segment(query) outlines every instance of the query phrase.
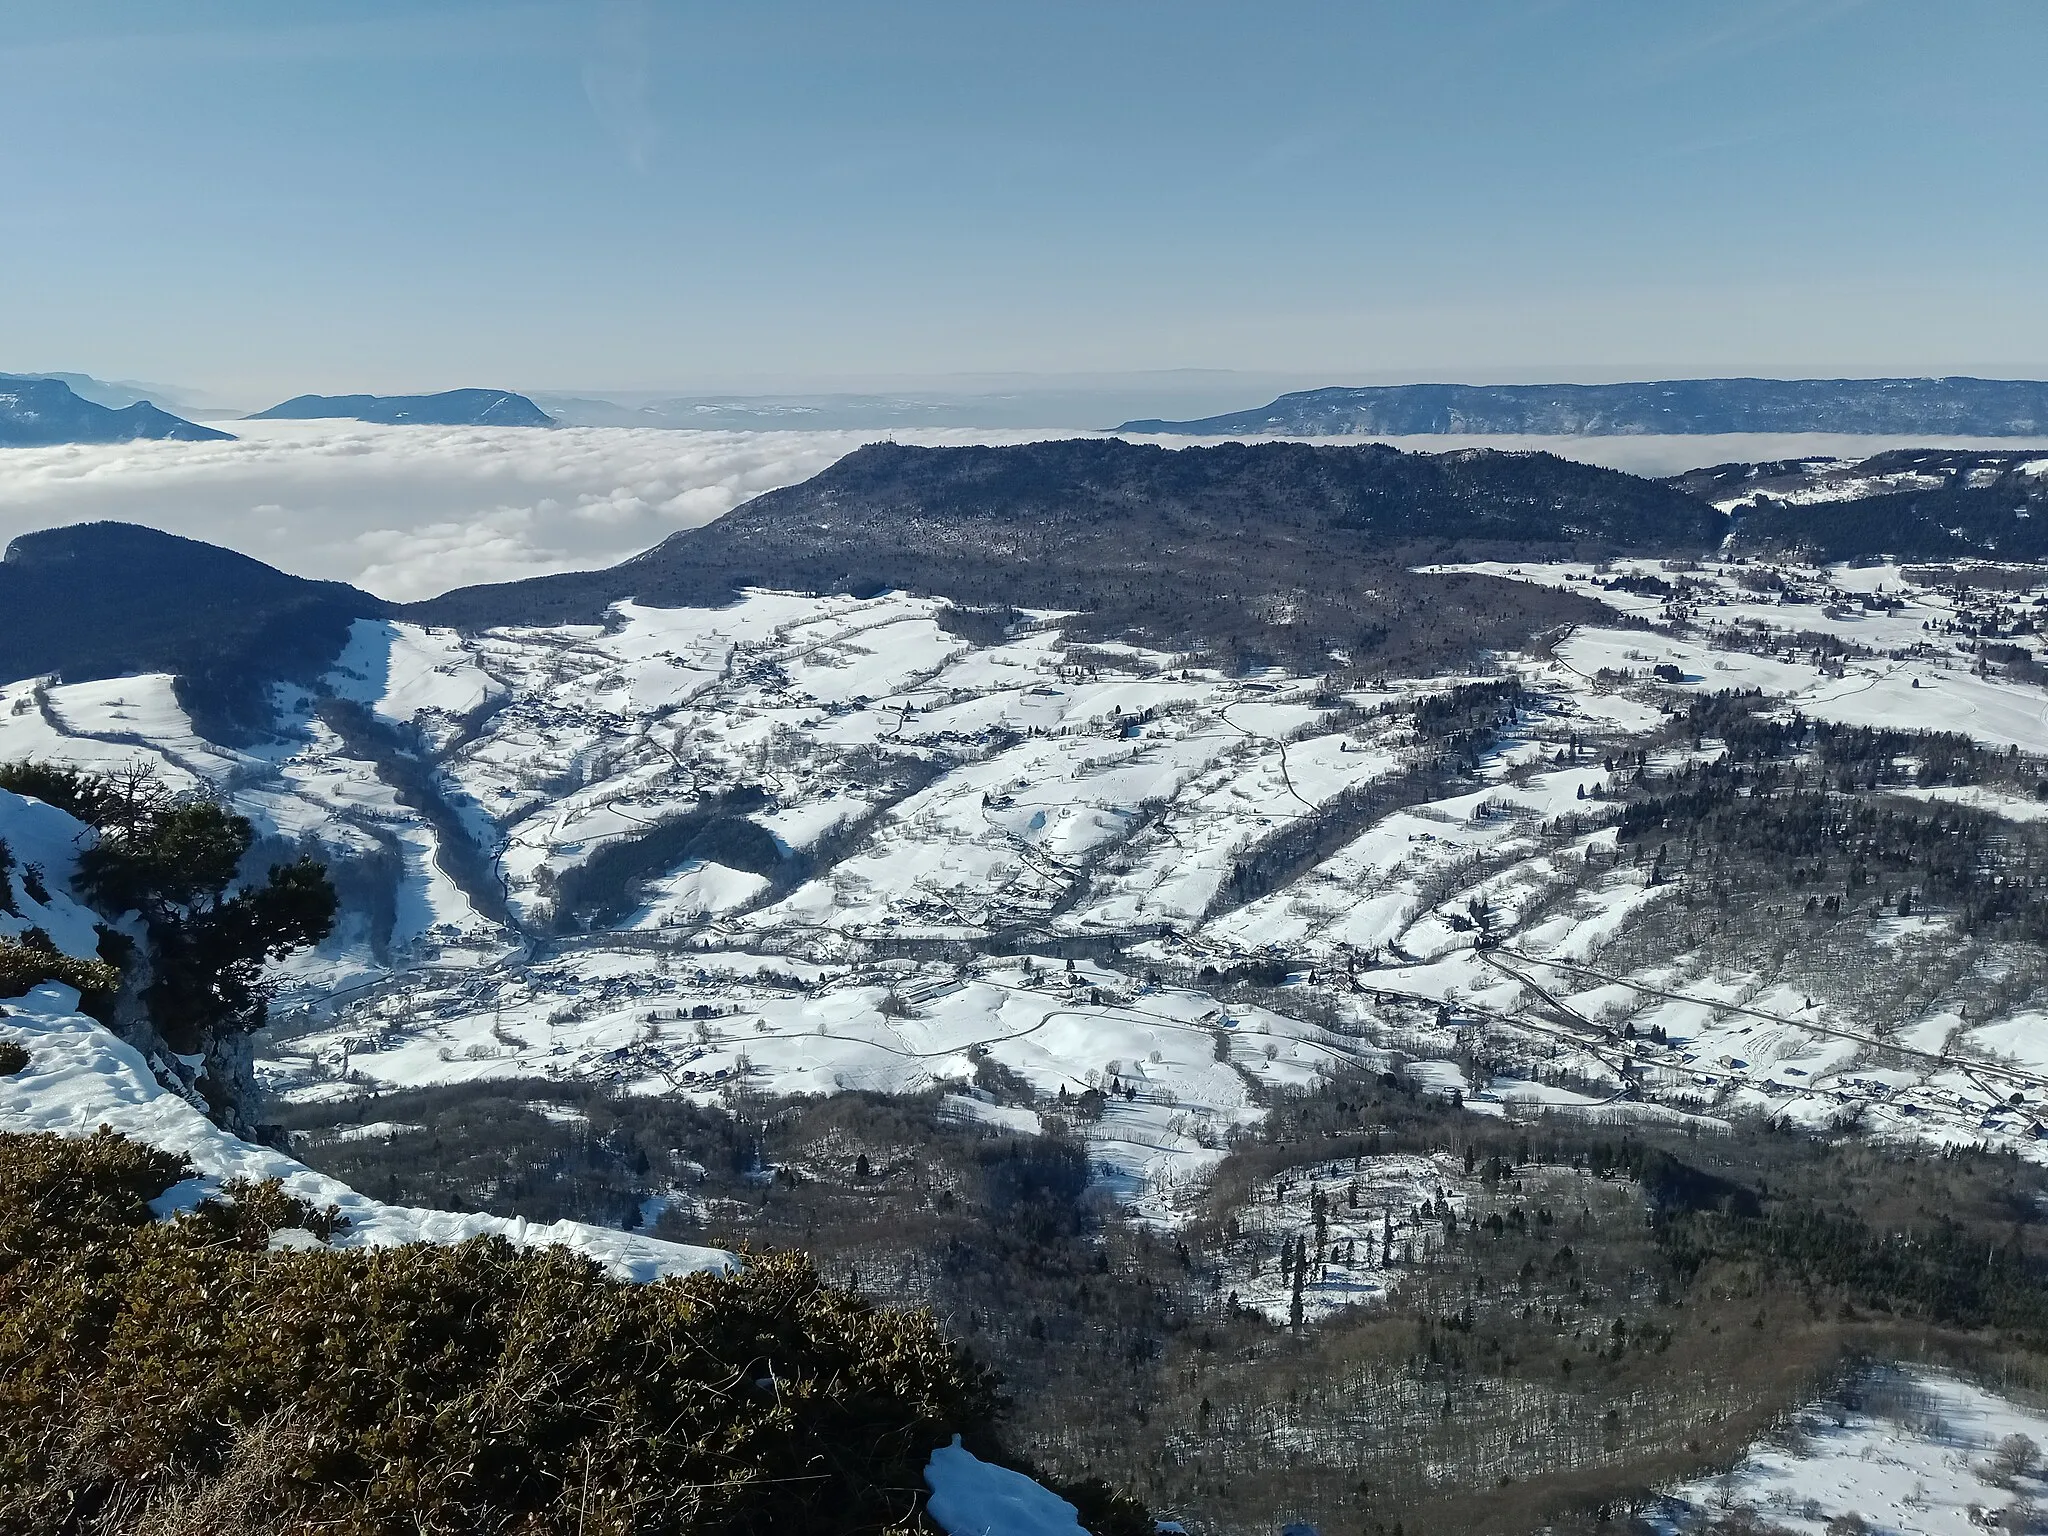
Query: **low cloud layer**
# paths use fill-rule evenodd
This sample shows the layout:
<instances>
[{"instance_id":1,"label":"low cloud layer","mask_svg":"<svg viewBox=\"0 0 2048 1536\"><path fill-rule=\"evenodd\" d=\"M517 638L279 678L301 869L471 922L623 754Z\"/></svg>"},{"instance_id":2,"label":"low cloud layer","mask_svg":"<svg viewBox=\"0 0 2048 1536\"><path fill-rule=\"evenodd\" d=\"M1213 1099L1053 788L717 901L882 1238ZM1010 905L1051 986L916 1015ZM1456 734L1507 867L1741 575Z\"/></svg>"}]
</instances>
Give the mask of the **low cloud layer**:
<instances>
[{"instance_id":1,"label":"low cloud layer","mask_svg":"<svg viewBox=\"0 0 2048 1536\"><path fill-rule=\"evenodd\" d=\"M34 529L99 520L131 521L230 547L300 575L349 581L394 600L418 600L458 586L615 563L681 529L701 525L762 492L809 478L873 435L854 432L731 433L620 429L533 430L370 426L356 423L236 422L231 443L143 443L0 450L0 541ZM900 436L935 443L1013 440L1030 435L940 431Z\"/></svg>"},{"instance_id":2,"label":"low cloud layer","mask_svg":"<svg viewBox=\"0 0 2048 1536\"><path fill-rule=\"evenodd\" d=\"M330 422L237 422L240 440L227 443L148 443L0 450L0 542L34 529L105 519L135 522L225 545L301 575L350 581L388 598L415 601L461 585L613 564L766 491L809 478L876 434L867 431L701 432L601 428L556 430L396 427ZM1708 463L1823 454L1863 456L1907 440L1813 436L1551 438L1430 438L1395 440L1410 450L1537 447L1643 474L1665 474ZM927 429L893 434L901 441L936 445L1029 441L1057 433Z\"/></svg>"}]
</instances>

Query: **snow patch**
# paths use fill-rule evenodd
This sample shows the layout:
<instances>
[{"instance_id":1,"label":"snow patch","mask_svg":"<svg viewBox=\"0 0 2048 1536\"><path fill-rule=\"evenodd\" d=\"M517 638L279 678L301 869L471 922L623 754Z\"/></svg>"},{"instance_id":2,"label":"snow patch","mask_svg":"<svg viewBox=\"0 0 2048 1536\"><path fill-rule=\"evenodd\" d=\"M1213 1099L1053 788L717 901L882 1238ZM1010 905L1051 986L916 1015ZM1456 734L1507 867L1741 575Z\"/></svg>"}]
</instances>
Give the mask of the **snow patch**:
<instances>
[{"instance_id":1,"label":"snow patch","mask_svg":"<svg viewBox=\"0 0 2048 1536\"><path fill-rule=\"evenodd\" d=\"M957 1434L950 1445L934 1451L924 1473L931 1492L928 1513L951 1536L1087 1536L1075 1506L1021 1473L982 1461L963 1448Z\"/></svg>"}]
</instances>

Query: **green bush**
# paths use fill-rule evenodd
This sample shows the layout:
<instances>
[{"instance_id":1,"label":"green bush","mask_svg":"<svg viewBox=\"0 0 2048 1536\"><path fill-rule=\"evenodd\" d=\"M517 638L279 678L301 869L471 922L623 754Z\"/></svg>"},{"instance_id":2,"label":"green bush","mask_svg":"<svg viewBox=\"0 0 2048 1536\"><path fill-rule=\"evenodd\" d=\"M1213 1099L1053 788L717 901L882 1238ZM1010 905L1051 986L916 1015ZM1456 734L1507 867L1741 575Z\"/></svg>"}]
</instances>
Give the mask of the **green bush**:
<instances>
[{"instance_id":1,"label":"green bush","mask_svg":"<svg viewBox=\"0 0 2048 1536\"><path fill-rule=\"evenodd\" d=\"M90 1139L0 1135L0 1528L26 1536L113 1536L113 1532L550 1533L830 1533L919 1527L925 1458L954 1431L984 1436L995 1407L992 1384L924 1315L883 1311L823 1282L800 1256L756 1256L733 1276L697 1275L632 1286L566 1250L522 1251L499 1239L374 1250L268 1250L269 1222L315 1227L328 1220L271 1186L237 1186L227 1200L170 1222L149 1222L147 1201L191 1171L178 1160L105 1131Z\"/></svg>"},{"instance_id":2,"label":"green bush","mask_svg":"<svg viewBox=\"0 0 2048 1536\"><path fill-rule=\"evenodd\" d=\"M175 796L151 767L136 767L103 774L32 761L0 763L0 789L44 800L94 827L100 836L80 853L75 888L106 915L139 910L150 935L152 981L144 997L153 1024L175 1050L202 1051L221 1032L254 1030L266 1016L260 980L264 964L328 937L339 903L324 866L310 858L271 867L262 883L235 883L255 837L251 823L220 804ZM43 979L67 980L88 997L87 1012L103 1013L120 982L117 966L84 972L82 981L52 969L8 990L36 962L0 952L0 996L15 995ZM9 857L0 863L0 904L10 898ZM33 866L23 870L23 887L39 901L47 895L27 885Z\"/></svg>"},{"instance_id":3,"label":"green bush","mask_svg":"<svg viewBox=\"0 0 2048 1536\"><path fill-rule=\"evenodd\" d=\"M251 1029L261 1024L265 1010L259 981L264 963L323 940L331 930L339 901L322 865L309 858L271 867L263 884L232 888L255 836L250 821L210 802L192 801L155 809L128 832L104 831L100 840L81 854L76 884L106 913L140 910L150 933L153 979L145 995L152 1021L176 1050L199 1050L221 1029Z\"/></svg>"},{"instance_id":4,"label":"green bush","mask_svg":"<svg viewBox=\"0 0 2048 1536\"><path fill-rule=\"evenodd\" d=\"M0 1076L9 1076L24 1070L30 1062L29 1053L16 1041L0 1041Z\"/></svg>"},{"instance_id":5,"label":"green bush","mask_svg":"<svg viewBox=\"0 0 2048 1536\"><path fill-rule=\"evenodd\" d=\"M37 799L63 810L90 825L100 826L116 810L116 798L109 781L82 770L31 760L0 762L0 789Z\"/></svg>"},{"instance_id":6,"label":"green bush","mask_svg":"<svg viewBox=\"0 0 2048 1536\"><path fill-rule=\"evenodd\" d=\"M100 960L81 960L63 954L50 946L0 938L0 997L20 997L42 982L57 981L76 988L89 1006L111 997L120 984L120 972L112 965Z\"/></svg>"},{"instance_id":7,"label":"green bush","mask_svg":"<svg viewBox=\"0 0 2048 1536\"><path fill-rule=\"evenodd\" d=\"M0 1287L7 1287L19 1266L37 1255L61 1250L75 1252L122 1240L151 1217L148 1202L189 1174L185 1160L102 1129L85 1139L12 1133L0 1137Z\"/></svg>"}]
</instances>

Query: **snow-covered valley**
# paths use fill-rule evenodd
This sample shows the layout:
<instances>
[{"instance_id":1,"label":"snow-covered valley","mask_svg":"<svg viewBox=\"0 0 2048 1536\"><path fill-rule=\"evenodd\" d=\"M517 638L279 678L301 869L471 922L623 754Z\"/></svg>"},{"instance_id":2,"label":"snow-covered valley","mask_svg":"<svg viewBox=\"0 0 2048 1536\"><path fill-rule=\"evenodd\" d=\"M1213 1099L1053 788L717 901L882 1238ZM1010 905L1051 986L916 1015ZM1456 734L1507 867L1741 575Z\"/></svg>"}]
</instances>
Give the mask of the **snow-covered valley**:
<instances>
[{"instance_id":1,"label":"snow-covered valley","mask_svg":"<svg viewBox=\"0 0 2048 1536\"><path fill-rule=\"evenodd\" d=\"M274 733L242 744L204 740L164 675L74 685L29 681L0 692L0 758L153 766L173 788L227 798L275 852L312 845L337 868L349 899L334 939L284 965L260 1070L287 1103L494 1078L553 1077L697 1097L970 1088L993 1071L1040 1106L1094 1092L1105 1106L1086 1131L1105 1185L1152 1220L1173 1224L1263 1094L1354 1069L1398 1070L1485 1113L1717 1123L1744 1114L2048 1154L2036 1119L2048 1088L2048 1019L2018 986L2002 1013L1971 994L2013 957L1982 945L1932 994L1877 999L1869 964L1898 973L1957 960L1944 914L1883 905L1758 959L1699 923L1652 955L1630 939L1691 895L1624 856L1612 824L1626 759L1675 766L1668 722L1692 695L1756 688L1771 711L1846 724L1961 732L1997 750L2048 752L2048 696L2009 658L2035 654L2035 597L1899 569L1625 562L1480 567L1597 596L1616 618L1495 659L1494 692L1474 700L1472 676L1239 675L1133 645L1068 645L1054 613L991 637L936 599L747 593L724 609L616 608L609 624L460 633L363 620L320 687L277 689ZM2018 825L2042 814L2029 793L1918 785L1908 766L1891 791L1924 804L1955 797ZM1453 727L1427 724L1429 701L1464 710ZM1982 664L1983 637L2007 647L2005 666Z\"/></svg>"}]
</instances>

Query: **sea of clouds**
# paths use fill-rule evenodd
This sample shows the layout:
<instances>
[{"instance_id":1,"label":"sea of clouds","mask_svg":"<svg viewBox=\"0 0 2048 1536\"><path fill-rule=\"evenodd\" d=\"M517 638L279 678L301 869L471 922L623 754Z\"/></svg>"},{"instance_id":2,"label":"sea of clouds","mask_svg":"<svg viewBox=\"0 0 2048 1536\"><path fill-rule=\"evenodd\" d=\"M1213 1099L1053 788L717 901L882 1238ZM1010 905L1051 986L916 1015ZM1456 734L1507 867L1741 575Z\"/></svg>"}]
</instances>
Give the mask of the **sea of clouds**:
<instances>
[{"instance_id":1,"label":"sea of clouds","mask_svg":"<svg viewBox=\"0 0 2048 1536\"><path fill-rule=\"evenodd\" d=\"M0 449L0 542L33 529L104 519L140 523L234 548L296 574L349 581L394 600L415 600L462 585L613 564L766 491L808 478L878 434L858 431L689 431L627 428L523 429L384 427L351 422L240 422L225 424L239 439L222 443L156 443ZM1666 474L1703 464L1830 454L1855 457L1928 439L1758 435L1737 437L1477 438L1428 437L1392 440L1414 451L1443 451L1467 447L1540 448L1642 474ZM920 429L891 433L898 441L935 445L1019 442L1081 433Z\"/></svg>"},{"instance_id":2,"label":"sea of clouds","mask_svg":"<svg viewBox=\"0 0 2048 1536\"><path fill-rule=\"evenodd\" d=\"M300 575L349 581L394 600L417 600L460 585L612 564L766 491L809 478L873 435L854 432L688 432L653 429L532 429L385 427L355 422L236 422L223 424L238 440L208 443L147 442L0 450L0 541L34 529L101 520L134 522L224 545ZM901 436L936 443L1008 440L1007 435L938 431Z\"/></svg>"}]
</instances>

